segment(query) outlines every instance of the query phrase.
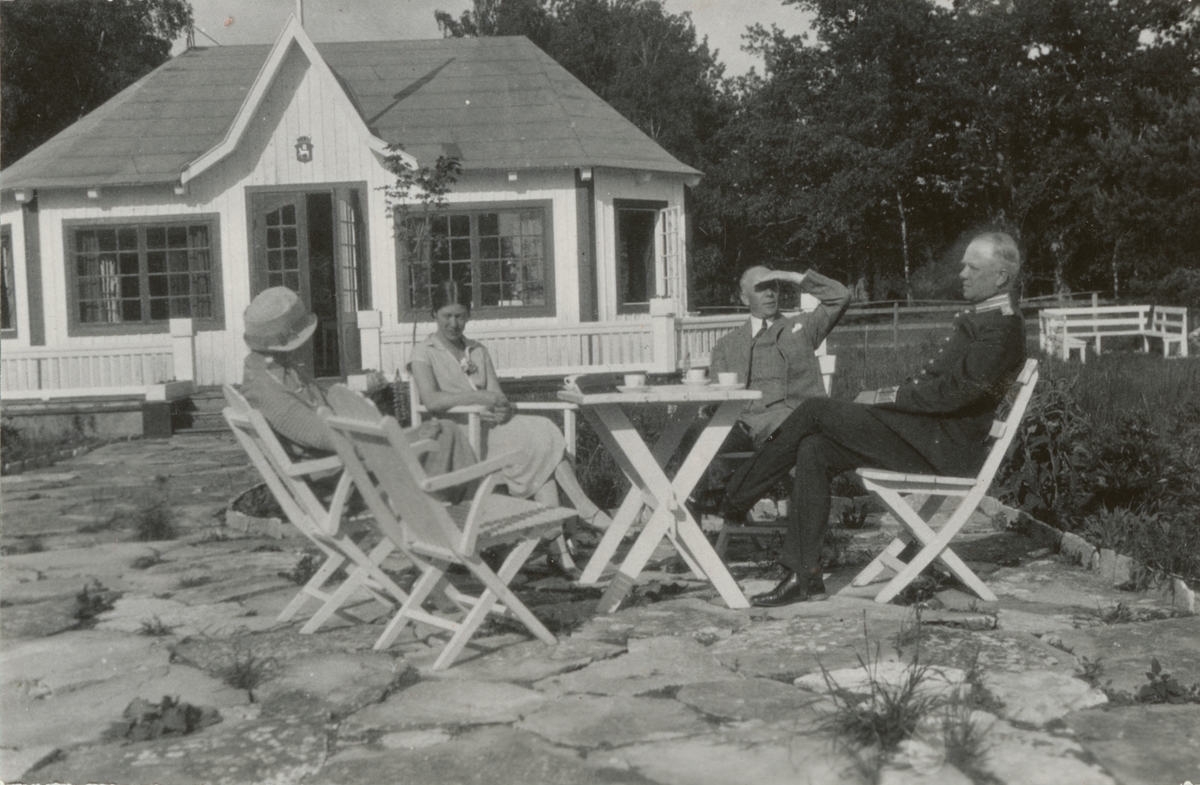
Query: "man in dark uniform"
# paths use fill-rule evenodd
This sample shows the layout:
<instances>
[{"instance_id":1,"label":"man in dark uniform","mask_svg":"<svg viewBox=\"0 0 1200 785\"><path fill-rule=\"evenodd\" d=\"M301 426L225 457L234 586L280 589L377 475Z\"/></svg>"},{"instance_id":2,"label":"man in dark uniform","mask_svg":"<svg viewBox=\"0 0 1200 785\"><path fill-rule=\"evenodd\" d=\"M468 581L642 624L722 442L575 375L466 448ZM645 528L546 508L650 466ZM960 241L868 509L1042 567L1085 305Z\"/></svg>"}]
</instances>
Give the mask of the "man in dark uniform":
<instances>
[{"instance_id":1,"label":"man in dark uniform","mask_svg":"<svg viewBox=\"0 0 1200 785\"><path fill-rule=\"evenodd\" d=\"M790 573L774 590L750 598L754 605L767 607L790 604L824 592L819 561L830 509L829 479L836 474L861 466L925 474L972 476L981 467L986 455L985 443L996 409L1013 382L1025 359L1024 322L1014 300L1021 259L1015 240L1005 233L985 233L974 238L963 255L961 277L964 295L975 307L957 315L943 346L918 374L897 387L862 393L853 403L813 397L800 405L754 457L733 474L721 509L726 518L738 519L795 465L796 472L788 515L788 528L781 560Z\"/></svg>"}]
</instances>

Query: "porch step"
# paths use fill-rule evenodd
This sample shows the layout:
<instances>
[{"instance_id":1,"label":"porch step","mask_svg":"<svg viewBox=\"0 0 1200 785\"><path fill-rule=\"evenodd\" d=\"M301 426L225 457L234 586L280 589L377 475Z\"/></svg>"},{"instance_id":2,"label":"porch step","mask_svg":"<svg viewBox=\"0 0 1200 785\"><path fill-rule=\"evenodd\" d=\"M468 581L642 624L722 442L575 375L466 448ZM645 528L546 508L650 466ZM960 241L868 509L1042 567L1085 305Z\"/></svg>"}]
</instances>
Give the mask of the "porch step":
<instances>
[{"instance_id":1,"label":"porch step","mask_svg":"<svg viewBox=\"0 0 1200 785\"><path fill-rule=\"evenodd\" d=\"M172 429L173 434L182 435L221 432L229 432L229 428L221 413L226 403L220 387L199 388L191 397L174 402L171 413Z\"/></svg>"}]
</instances>

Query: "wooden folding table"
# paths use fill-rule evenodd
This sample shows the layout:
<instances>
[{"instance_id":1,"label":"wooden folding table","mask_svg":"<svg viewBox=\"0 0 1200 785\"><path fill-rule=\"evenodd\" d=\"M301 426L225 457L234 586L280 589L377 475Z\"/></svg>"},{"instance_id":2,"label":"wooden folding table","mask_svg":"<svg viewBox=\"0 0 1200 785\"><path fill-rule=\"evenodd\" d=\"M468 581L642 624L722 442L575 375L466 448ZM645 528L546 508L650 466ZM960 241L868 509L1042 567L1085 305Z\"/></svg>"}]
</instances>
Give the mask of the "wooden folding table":
<instances>
[{"instance_id":1,"label":"wooden folding table","mask_svg":"<svg viewBox=\"0 0 1200 785\"><path fill-rule=\"evenodd\" d=\"M645 508L654 511L599 602L598 611L608 613L619 607L662 538L667 537L690 569L715 587L730 608L748 608L747 600L684 503L748 403L761 397L760 391L677 384L651 387L635 392L582 393L565 389L558 394L562 400L577 404L617 463L633 484L585 569L579 583L590 585L596 583L621 541ZM623 407L642 406L650 404L669 404L673 409L669 421L653 447L646 443L630 421ZM664 468L702 407L715 405L716 411L673 477L668 477Z\"/></svg>"}]
</instances>

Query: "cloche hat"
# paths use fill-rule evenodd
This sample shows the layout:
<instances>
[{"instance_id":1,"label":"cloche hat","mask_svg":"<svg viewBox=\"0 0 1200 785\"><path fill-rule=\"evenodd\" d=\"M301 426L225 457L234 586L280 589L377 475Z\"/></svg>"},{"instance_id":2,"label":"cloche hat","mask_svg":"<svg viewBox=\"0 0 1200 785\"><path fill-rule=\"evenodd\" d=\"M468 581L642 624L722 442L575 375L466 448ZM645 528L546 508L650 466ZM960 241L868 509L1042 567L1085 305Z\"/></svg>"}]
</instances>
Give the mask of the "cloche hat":
<instances>
[{"instance_id":1,"label":"cloche hat","mask_svg":"<svg viewBox=\"0 0 1200 785\"><path fill-rule=\"evenodd\" d=\"M311 337L318 322L317 317L309 311L296 293L287 287L278 286L266 289L257 295L244 312L245 331L244 340L250 348L259 351L288 352L300 347Z\"/></svg>"}]
</instances>

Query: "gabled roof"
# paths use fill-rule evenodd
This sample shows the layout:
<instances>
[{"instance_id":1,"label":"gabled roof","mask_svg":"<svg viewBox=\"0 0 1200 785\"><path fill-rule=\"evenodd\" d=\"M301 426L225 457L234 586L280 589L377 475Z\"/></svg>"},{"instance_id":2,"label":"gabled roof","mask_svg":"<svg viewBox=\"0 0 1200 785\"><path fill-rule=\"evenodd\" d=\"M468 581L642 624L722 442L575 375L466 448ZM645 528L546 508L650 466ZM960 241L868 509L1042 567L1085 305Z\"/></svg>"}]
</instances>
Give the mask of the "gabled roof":
<instances>
[{"instance_id":1,"label":"gabled roof","mask_svg":"<svg viewBox=\"0 0 1200 785\"><path fill-rule=\"evenodd\" d=\"M387 142L399 143L422 163L431 163L441 154L457 155L465 170L579 167L612 167L693 175L700 173L678 161L524 37L317 44L317 49L374 134ZM277 45L202 47L179 54L2 172L0 183L5 190L34 187L87 187L178 182L182 171L236 136L236 122L253 99L256 82Z\"/></svg>"}]
</instances>

